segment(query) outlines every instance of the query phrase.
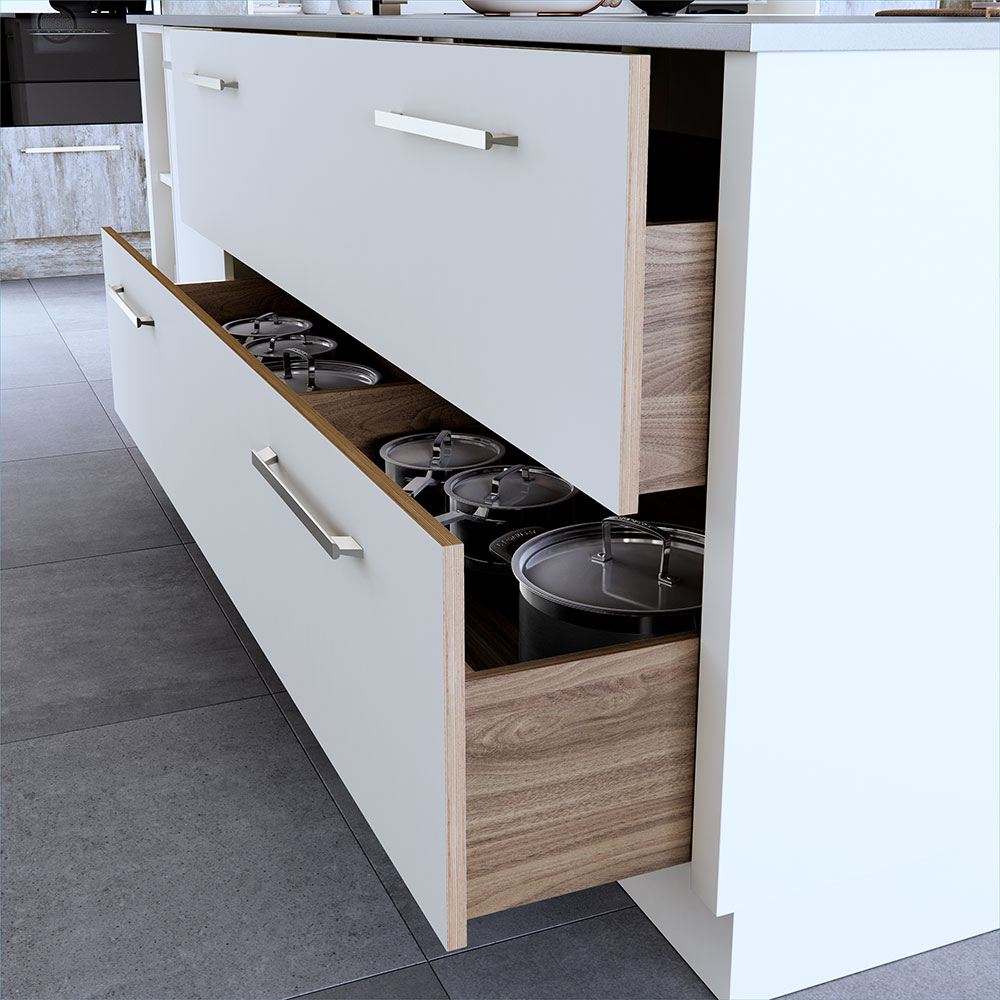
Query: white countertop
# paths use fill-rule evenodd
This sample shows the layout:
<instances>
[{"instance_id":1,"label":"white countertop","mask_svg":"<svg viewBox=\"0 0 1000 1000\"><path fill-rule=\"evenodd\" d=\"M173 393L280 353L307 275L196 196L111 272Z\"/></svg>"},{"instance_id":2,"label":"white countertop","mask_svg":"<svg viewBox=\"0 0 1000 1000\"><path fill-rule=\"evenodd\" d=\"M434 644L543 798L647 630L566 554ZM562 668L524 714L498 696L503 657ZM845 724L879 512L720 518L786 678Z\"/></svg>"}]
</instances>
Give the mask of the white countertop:
<instances>
[{"instance_id":1,"label":"white countertop","mask_svg":"<svg viewBox=\"0 0 1000 1000\"><path fill-rule=\"evenodd\" d=\"M567 44L648 49L669 48L751 52L798 51L994 49L1000 47L1000 18L874 17L793 17L733 15L623 16L544 17L530 16L490 17L468 14L382 16L306 15L273 15L129 16L133 23L251 31L350 34L390 37L414 37L492 40L528 44Z\"/></svg>"}]
</instances>

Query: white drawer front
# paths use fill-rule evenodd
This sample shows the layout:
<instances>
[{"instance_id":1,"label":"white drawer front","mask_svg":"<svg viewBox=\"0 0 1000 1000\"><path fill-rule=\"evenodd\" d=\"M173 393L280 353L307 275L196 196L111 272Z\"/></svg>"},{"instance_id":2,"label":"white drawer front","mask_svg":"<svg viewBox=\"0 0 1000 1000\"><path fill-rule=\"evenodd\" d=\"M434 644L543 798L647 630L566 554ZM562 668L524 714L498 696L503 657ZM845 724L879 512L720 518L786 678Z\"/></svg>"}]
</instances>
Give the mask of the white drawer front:
<instances>
[{"instance_id":1,"label":"white drawer front","mask_svg":"<svg viewBox=\"0 0 1000 1000\"><path fill-rule=\"evenodd\" d=\"M424 383L615 510L632 506L637 493L638 367L640 361L647 56L177 30L172 35L177 157L187 179L180 210L185 222L357 336Z\"/></svg>"},{"instance_id":2,"label":"white drawer front","mask_svg":"<svg viewBox=\"0 0 1000 1000\"><path fill-rule=\"evenodd\" d=\"M463 743L445 709L450 684L463 689L460 546L429 530L376 481L358 465L348 444L344 451L195 313L171 286L116 238L104 233L105 273L135 313L153 318L154 326L135 327L108 290L116 404L120 415L437 933L453 947L464 942L464 826L448 787L463 777ZM275 472L329 534L356 538L364 553L333 559L254 465L250 454L269 448L279 456Z\"/></svg>"}]
</instances>

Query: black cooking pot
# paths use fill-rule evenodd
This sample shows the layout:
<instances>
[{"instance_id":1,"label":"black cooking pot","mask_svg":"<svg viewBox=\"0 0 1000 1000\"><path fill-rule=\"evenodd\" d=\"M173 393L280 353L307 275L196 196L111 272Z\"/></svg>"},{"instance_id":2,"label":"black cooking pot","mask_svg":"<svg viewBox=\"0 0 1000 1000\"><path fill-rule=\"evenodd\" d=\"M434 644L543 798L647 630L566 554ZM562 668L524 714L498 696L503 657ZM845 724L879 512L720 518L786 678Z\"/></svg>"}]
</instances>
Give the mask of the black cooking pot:
<instances>
[{"instance_id":1,"label":"black cooking pot","mask_svg":"<svg viewBox=\"0 0 1000 1000\"><path fill-rule=\"evenodd\" d=\"M653 637L695 630L700 627L704 542L702 533L666 524L645 522L625 517L610 517L601 522L578 524L547 531L531 527L508 533L491 543L492 555L508 562L519 585L519 628L521 660L533 660Z\"/></svg>"},{"instance_id":2,"label":"black cooking pot","mask_svg":"<svg viewBox=\"0 0 1000 1000\"><path fill-rule=\"evenodd\" d=\"M648 14L658 15L663 14L675 14L688 7L692 0L633 0L636 6L643 10Z\"/></svg>"},{"instance_id":3,"label":"black cooking pot","mask_svg":"<svg viewBox=\"0 0 1000 1000\"><path fill-rule=\"evenodd\" d=\"M449 508L448 499L444 491L444 482L455 474L471 469L495 465L506 453L502 443L484 435L454 432L445 429L438 432L433 431L407 435L393 439L381 447L380 454L387 474L426 509L434 515L444 514Z\"/></svg>"},{"instance_id":4,"label":"black cooking pot","mask_svg":"<svg viewBox=\"0 0 1000 1000\"><path fill-rule=\"evenodd\" d=\"M570 483L546 469L527 465L489 466L449 477L444 487L449 499L450 512L437 517L465 544L466 566L472 569L506 575L506 563L490 553L490 544L500 536L529 524L550 527L571 522L577 490Z\"/></svg>"}]
</instances>

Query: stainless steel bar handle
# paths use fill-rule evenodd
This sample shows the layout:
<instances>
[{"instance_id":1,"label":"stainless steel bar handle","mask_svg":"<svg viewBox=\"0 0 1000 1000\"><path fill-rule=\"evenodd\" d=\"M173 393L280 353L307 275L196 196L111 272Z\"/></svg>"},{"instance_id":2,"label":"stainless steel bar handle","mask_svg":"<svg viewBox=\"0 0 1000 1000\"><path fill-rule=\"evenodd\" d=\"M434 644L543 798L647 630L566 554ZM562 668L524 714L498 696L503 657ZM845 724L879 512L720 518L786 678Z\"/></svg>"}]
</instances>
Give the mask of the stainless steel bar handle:
<instances>
[{"instance_id":1,"label":"stainless steel bar handle","mask_svg":"<svg viewBox=\"0 0 1000 1000\"><path fill-rule=\"evenodd\" d=\"M136 313L126 301L124 295L124 286L108 284L108 288L113 294L114 300L130 321L137 329L146 326L151 327L155 326L154 319L150 316L142 316Z\"/></svg>"},{"instance_id":2,"label":"stainless steel bar handle","mask_svg":"<svg viewBox=\"0 0 1000 1000\"><path fill-rule=\"evenodd\" d=\"M363 548L352 536L335 536L327 532L275 471L279 463L277 454L269 446L251 453L253 466L332 558L336 559L342 556L363 557Z\"/></svg>"},{"instance_id":3,"label":"stainless steel bar handle","mask_svg":"<svg viewBox=\"0 0 1000 1000\"><path fill-rule=\"evenodd\" d=\"M374 122L376 126L479 149L487 150L496 145L518 146L518 139L517 135L493 133L486 130L477 129L404 115L399 113L374 110Z\"/></svg>"},{"instance_id":4,"label":"stainless steel bar handle","mask_svg":"<svg viewBox=\"0 0 1000 1000\"><path fill-rule=\"evenodd\" d=\"M78 153L101 152L120 151L123 147L119 144L112 145L91 145L69 146L34 147L21 148L20 152L24 154L45 154L68 153Z\"/></svg>"},{"instance_id":5,"label":"stainless steel bar handle","mask_svg":"<svg viewBox=\"0 0 1000 1000\"><path fill-rule=\"evenodd\" d=\"M238 81L226 81L220 78L216 78L204 76L198 74L185 72L181 75L184 81L210 90L221 91L225 89L238 89Z\"/></svg>"}]
</instances>

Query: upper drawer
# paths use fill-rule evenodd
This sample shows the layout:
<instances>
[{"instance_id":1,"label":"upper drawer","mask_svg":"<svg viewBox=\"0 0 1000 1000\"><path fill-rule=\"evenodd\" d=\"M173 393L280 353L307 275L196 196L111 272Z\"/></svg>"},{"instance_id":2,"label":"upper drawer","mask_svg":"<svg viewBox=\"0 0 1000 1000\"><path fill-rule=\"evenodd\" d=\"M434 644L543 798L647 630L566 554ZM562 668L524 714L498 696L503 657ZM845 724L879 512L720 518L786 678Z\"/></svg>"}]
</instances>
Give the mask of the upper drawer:
<instances>
[{"instance_id":1,"label":"upper drawer","mask_svg":"<svg viewBox=\"0 0 1000 1000\"><path fill-rule=\"evenodd\" d=\"M615 510L634 511L639 490L639 437L649 57L607 53L177 30L172 33L177 157L186 174L180 206L182 220L352 333L426 384ZM492 142L487 135L516 137L516 145Z\"/></svg>"}]
</instances>

